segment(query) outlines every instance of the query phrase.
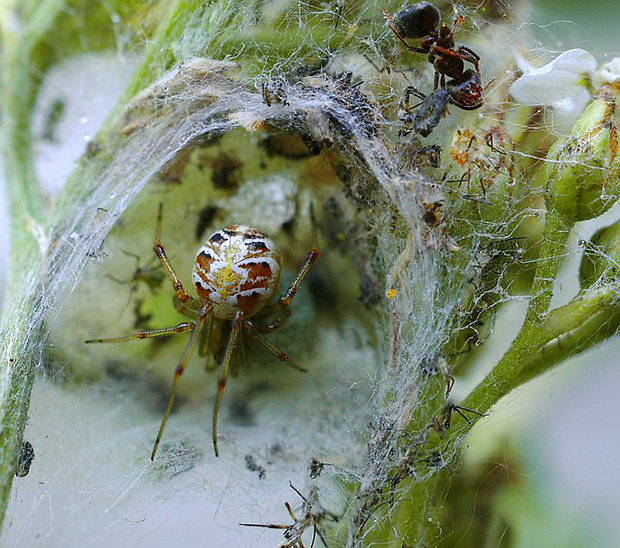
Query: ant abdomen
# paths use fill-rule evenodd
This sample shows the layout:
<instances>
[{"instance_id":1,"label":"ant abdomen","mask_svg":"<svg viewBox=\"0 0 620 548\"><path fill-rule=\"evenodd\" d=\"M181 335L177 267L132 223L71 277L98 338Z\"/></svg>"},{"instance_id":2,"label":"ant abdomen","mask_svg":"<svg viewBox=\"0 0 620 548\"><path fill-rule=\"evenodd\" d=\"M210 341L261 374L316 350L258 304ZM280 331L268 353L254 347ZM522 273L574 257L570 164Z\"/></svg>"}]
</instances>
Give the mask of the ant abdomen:
<instances>
[{"instance_id":1,"label":"ant abdomen","mask_svg":"<svg viewBox=\"0 0 620 548\"><path fill-rule=\"evenodd\" d=\"M424 37L432 33L438 26L440 19L440 12L436 7L427 2L418 2L394 15L394 24L399 34L404 38L416 39Z\"/></svg>"}]
</instances>

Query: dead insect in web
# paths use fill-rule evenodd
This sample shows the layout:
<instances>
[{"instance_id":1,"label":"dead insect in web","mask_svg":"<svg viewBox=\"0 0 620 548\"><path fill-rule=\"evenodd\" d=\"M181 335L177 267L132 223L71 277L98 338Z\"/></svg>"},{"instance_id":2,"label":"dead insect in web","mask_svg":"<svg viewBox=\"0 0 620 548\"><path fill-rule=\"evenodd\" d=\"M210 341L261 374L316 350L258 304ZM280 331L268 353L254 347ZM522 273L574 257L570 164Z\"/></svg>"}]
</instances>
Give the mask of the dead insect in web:
<instances>
[{"instance_id":1,"label":"dead insect in web","mask_svg":"<svg viewBox=\"0 0 620 548\"><path fill-rule=\"evenodd\" d=\"M422 204L424 213L423 214L423 219L426 224L430 227L436 227L440 225L444 220L444 215L443 210L444 200L439 200L432 202L423 202Z\"/></svg>"},{"instance_id":2,"label":"dead insect in web","mask_svg":"<svg viewBox=\"0 0 620 548\"><path fill-rule=\"evenodd\" d=\"M442 421L439 417L434 417L431 427L435 429L440 433L443 433L449 429L451 425L452 414L455 412L463 418L467 424L471 424L471 420L464 414L466 412L482 417L488 416L486 414L472 409L452 404L448 404L445 415Z\"/></svg>"},{"instance_id":3,"label":"dead insect in web","mask_svg":"<svg viewBox=\"0 0 620 548\"><path fill-rule=\"evenodd\" d=\"M264 467L257 463L256 459L250 454L247 454L245 457L246 468L251 471L258 473L258 479L265 479L266 475L266 471Z\"/></svg>"},{"instance_id":4,"label":"dead insect in web","mask_svg":"<svg viewBox=\"0 0 620 548\"><path fill-rule=\"evenodd\" d=\"M24 441L18 458L17 465L15 471L15 476L20 477L24 477L28 475L31 466L35 456L34 450L30 442Z\"/></svg>"},{"instance_id":5,"label":"dead insect in web","mask_svg":"<svg viewBox=\"0 0 620 548\"><path fill-rule=\"evenodd\" d=\"M304 548L302 537L306 529L312 526L313 530L311 545L313 547L317 536L321 539L325 548L329 546L319 528L320 522L327 519L333 522L337 522L340 518L336 515L327 511L320 506L318 502L318 493L316 489L312 489L308 497L304 497L299 490L289 483L290 486L303 501L301 515L298 519L293 511L291 505L287 502L284 503L287 510L293 521L291 525L241 523L240 526L276 529L284 530L283 535L286 541L278 545L278 548Z\"/></svg>"},{"instance_id":6,"label":"dead insect in web","mask_svg":"<svg viewBox=\"0 0 620 548\"><path fill-rule=\"evenodd\" d=\"M312 457L310 463L308 467L309 475L311 479L315 479L319 477L325 468L326 466L330 466L333 464L320 461Z\"/></svg>"},{"instance_id":7,"label":"dead insect in web","mask_svg":"<svg viewBox=\"0 0 620 548\"><path fill-rule=\"evenodd\" d=\"M153 295L162 285L165 279L165 273L161 268L160 264L153 264L153 262L143 266L140 265L140 257L136 254L122 250L119 250L124 254L136 260L136 267L129 279L123 280L109 274L106 277L119 284L130 286L129 295L127 307L132 297L138 290L141 283L148 288Z\"/></svg>"},{"instance_id":8,"label":"dead insect in web","mask_svg":"<svg viewBox=\"0 0 620 548\"><path fill-rule=\"evenodd\" d=\"M282 84L273 81L268 82L263 82L261 88L263 100L266 105L270 107L274 104L280 104L285 107L289 104L286 97L286 93Z\"/></svg>"},{"instance_id":9,"label":"dead insect in web","mask_svg":"<svg viewBox=\"0 0 620 548\"><path fill-rule=\"evenodd\" d=\"M419 2L395 14L394 19L385 9L384 12L388 26L398 39L408 50L418 53L427 54L429 61L435 68L434 91L446 85L445 78L460 79L464 72L464 61L468 61L474 65L476 73L479 74L479 63L480 57L470 48L455 45L454 35L464 18L458 15L451 29L445 24L440 24L440 12L436 7L427 2ZM421 39L418 47L409 45L405 39Z\"/></svg>"},{"instance_id":10,"label":"dead insect in web","mask_svg":"<svg viewBox=\"0 0 620 548\"><path fill-rule=\"evenodd\" d=\"M466 70L460 80L450 80L445 88L435 90L427 96L412 86L405 88L405 99L402 105L405 115L400 119L405 123L399 135L406 135L414 131L427 138L445 115L449 114L448 105L452 104L464 110L474 110L482 106L483 98L483 89L478 76L473 70ZM422 101L410 108L409 104L410 95L414 95Z\"/></svg>"},{"instance_id":11,"label":"dead insect in web","mask_svg":"<svg viewBox=\"0 0 620 548\"><path fill-rule=\"evenodd\" d=\"M161 231L163 208L160 204L154 247L154 251L174 288L173 307L191 320L171 327L148 331L142 331L119 337L86 341L86 343L114 343L167 336L190 331L191 335L175 371L169 398L151 456L152 461L156 453L175 398L178 383L186 367L192 350L197 342L200 356L207 356L210 346L212 319L231 321L230 333L221 355L220 372L213 414L212 435L214 453L218 456L217 437L217 421L222 396L228 377L233 351L242 332L246 332L279 360L300 371L306 370L291 362L289 357L262 334L279 327L290 314L290 304L318 255L317 248L316 226L311 208L313 244L301 269L282 297L266 308L277 317L269 325L263 326L252 319L257 313L265 308L276 291L281 271L281 259L274 243L260 230L243 225L229 226L212 234L198 251L193 272L193 283L199 299L192 298L186 291L166 255L161 240Z\"/></svg>"},{"instance_id":12,"label":"dead insect in web","mask_svg":"<svg viewBox=\"0 0 620 548\"><path fill-rule=\"evenodd\" d=\"M413 131L425 137L431 133L445 115L449 113L448 108L449 104L453 104L464 110L474 110L481 107L483 103L483 89L478 74L471 70L466 70L459 80L452 80L443 88L434 91L427 96L412 86L406 87L404 102L402 107L406 114L400 119L405 123L399 135L406 135ZM412 107L408 106L411 95L418 97L422 101Z\"/></svg>"}]
</instances>

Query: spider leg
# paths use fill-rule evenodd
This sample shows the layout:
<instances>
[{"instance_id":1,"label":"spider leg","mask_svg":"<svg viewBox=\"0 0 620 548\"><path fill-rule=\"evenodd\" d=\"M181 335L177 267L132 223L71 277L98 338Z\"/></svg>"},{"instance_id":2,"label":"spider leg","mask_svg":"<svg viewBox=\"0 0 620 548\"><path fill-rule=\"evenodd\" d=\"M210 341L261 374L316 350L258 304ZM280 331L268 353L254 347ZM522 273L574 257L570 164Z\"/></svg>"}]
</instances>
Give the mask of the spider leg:
<instances>
[{"instance_id":1,"label":"spider leg","mask_svg":"<svg viewBox=\"0 0 620 548\"><path fill-rule=\"evenodd\" d=\"M221 365L221 374L218 382L216 399L214 407L213 420L213 432L212 437L214 450L216 457L218 456L217 439L217 422L222 395L226 384L233 350L238 336L243 324L243 311L237 310L233 318L233 324Z\"/></svg>"},{"instance_id":2,"label":"spider leg","mask_svg":"<svg viewBox=\"0 0 620 548\"><path fill-rule=\"evenodd\" d=\"M273 343L264 337L262 335L252 320L246 319L243 323L253 337L266 349L278 359L293 368L302 372L307 372L307 370L299 366L290 360L287 354L283 352Z\"/></svg>"},{"instance_id":3,"label":"spider leg","mask_svg":"<svg viewBox=\"0 0 620 548\"><path fill-rule=\"evenodd\" d=\"M195 329L195 324L192 322L183 322L171 327L147 331L143 331L135 332L129 335L111 338L86 340L85 344L102 343L114 343L151 338L163 337Z\"/></svg>"},{"instance_id":4,"label":"spider leg","mask_svg":"<svg viewBox=\"0 0 620 548\"><path fill-rule=\"evenodd\" d=\"M261 524L243 523L238 524L241 526L248 527L258 527L262 528L279 529L287 529L291 526L286 525L268 524Z\"/></svg>"},{"instance_id":5,"label":"spider leg","mask_svg":"<svg viewBox=\"0 0 620 548\"><path fill-rule=\"evenodd\" d=\"M288 308L301 283L318 257L317 245L317 234L316 221L314 215L313 208L310 206L310 214L312 226L312 247L306 256L306 260L295 278L285 293L284 296L279 299L278 304L284 309Z\"/></svg>"},{"instance_id":6,"label":"spider leg","mask_svg":"<svg viewBox=\"0 0 620 548\"><path fill-rule=\"evenodd\" d=\"M165 253L161 240L161 231L163 215L163 204L160 202L153 249L172 284L178 299L182 304L193 300L191 296L185 291L181 282L174 270Z\"/></svg>"},{"instance_id":7,"label":"spider leg","mask_svg":"<svg viewBox=\"0 0 620 548\"><path fill-rule=\"evenodd\" d=\"M153 448L151 459L153 461L156 453L169 415L174 401L177 385L186 366L192 350L208 317L210 316L212 307L206 302L201 309L200 316L195 326L190 339L187 344L182 356L175 371L169 397L161 424Z\"/></svg>"},{"instance_id":8,"label":"spider leg","mask_svg":"<svg viewBox=\"0 0 620 548\"><path fill-rule=\"evenodd\" d=\"M199 356L203 357L207 355L209 349L209 345L211 337L212 315L209 314L205 322L205 324L200 334L199 349Z\"/></svg>"}]
</instances>

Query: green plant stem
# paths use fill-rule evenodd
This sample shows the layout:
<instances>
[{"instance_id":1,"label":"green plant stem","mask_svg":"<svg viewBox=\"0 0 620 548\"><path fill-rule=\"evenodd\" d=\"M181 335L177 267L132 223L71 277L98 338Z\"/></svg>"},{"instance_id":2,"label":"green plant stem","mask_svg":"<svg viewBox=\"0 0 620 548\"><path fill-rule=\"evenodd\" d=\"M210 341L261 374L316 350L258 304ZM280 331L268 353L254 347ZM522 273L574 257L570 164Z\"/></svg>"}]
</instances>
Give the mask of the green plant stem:
<instances>
[{"instance_id":1,"label":"green plant stem","mask_svg":"<svg viewBox=\"0 0 620 548\"><path fill-rule=\"evenodd\" d=\"M552 211L547 213L543 242L533 282L531 298L522 328L510 347L491 372L473 391L461 405L484 414L502 397L521 384L547 370L561 359L562 353L558 353L557 360L547 352L545 360L540 360L540 355L551 341L579 329L586 319L602 314L601 319L606 318L604 312L615 304L617 292L613 285L585 292L565 306L547 313L553 292L553 285L562 262L565 242L569 229L566 219ZM429 523L431 494L437 489L440 474L435 474L423 481L407 478L399 486L401 497L390 510L388 527L380 527L381 533L377 538L389 531L392 539L390 546L396 546L400 540L415 545L424 540ZM426 448L426 456L450 447L454 447L476 422L475 418L466 423L464 419L456 415L448 432L448 438L429 442ZM593 325L589 325L590 331L597 328Z\"/></svg>"},{"instance_id":2,"label":"green plant stem","mask_svg":"<svg viewBox=\"0 0 620 548\"><path fill-rule=\"evenodd\" d=\"M168 13L162 21L143 57L139 67L135 72L122 97L117 108L108 119L108 123L114 119L115 113L135 95L150 84L157 75L155 68L168 68L174 59L174 56L171 45L181 33L190 19L204 2L200 0L175 0Z\"/></svg>"},{"instance_id":3,"label":"green plant stem","mask_svg":"<svg viewBox=\"0 0 620 548\"><path fill-rule=\"evenodd\" d=\"M524 326L512 345L485 379L471 392L462 405L485 414L501 397L512 390L553 367L570 353L571 343L579 342L580 346L576 349L572 347L573 352L581 351L594 343L583 337L590 335L603 328L610 320L610 314L616 306L618 294L616 286L607 286L600 289L587 291L563 307L555 309L535 326ZM562 345L557 353L551 352L552 346L547 346L553 341L558 341L562 338Z\"/></svg>"},{"instance_id":4,"label":"green plant stem","mask_svg":"<svg viewBox=\"0 0 620 548\"><path fill-rule=\"evenodd\" d=\"M28 309L21 306L28 282L35 277L41 262L39 247L32 233L32 227L42 219L42 198L34 167L31 130L31 115L36 92L35 80L36 66L32 58L33 50L50 29L65 6L65 0L45 0L38 3L29 22L21 28L11 26L7 21L7 12L2 19L3 61L2 116L4 136L4 154L8 205L10 216L10 255L5 303L0 330L0 385L2 389L0 396L0 521L5 514L26 421L34 373L35 361L33 354L27 352L22 343L26 338Z\"/></svg>"}]
</instances>

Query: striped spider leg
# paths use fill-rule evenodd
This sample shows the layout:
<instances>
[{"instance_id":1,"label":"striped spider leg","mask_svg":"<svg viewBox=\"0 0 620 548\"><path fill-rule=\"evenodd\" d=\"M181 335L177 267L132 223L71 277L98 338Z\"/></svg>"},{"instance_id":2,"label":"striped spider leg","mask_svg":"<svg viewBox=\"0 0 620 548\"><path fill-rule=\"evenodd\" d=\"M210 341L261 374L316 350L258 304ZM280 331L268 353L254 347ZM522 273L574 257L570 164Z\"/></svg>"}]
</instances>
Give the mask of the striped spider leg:
<instances>
[{"instance_id":1,"label":"striped spider leg","mask_svg":"<svg viewBox=\"0 0 620 548\"><path fill-rule=\"evenodd\" d=\"M276 330L291 315L290 304L303 280L318 257L318 250L316 221L312 204L310 210L310 215L312 230L312 248L308 253L304 262L298 273L282 297L270 307L270 311L279 313L278 317L268 325L260 329L266 332Z\"/></svg>"},{"instance_id":2,"label":"striped spider leg","mask_svg":"<svg viewBox=\"0 0 620 548\"><path fill-rule=\"evenodd\" d=\"M218 457L217 434L217 422L222 396L228 377L232 356L241 333L244 329L267 350L281 361L300 371L306 370L292 363L288 356L262 335L263 330L251 318L265 307L275 293L281 272L281 260L273 241L257 229L242 225L229 226L212 234L199 250L194 264L193 281L198 298L194 299L188 294L166 255L161 239L163 208L160 206L153 249L174 289L173 304L176 310L192 320L167 328L137 332L121 337L89 340L85 343L112 343L168 336L189 331L191 335L176 368L167 404L151 455L151 461L155 457L166 423L174 402L177 386L197 341L200 356L207 355L210 345L212 318L231 321L230 334L221 358L219 379L213 413L213 432L212 437L214 452ZM313 227L313 247L300 271L276 306L290 314L289 305L316 258L316 232ZM282 322L268 326L267 330L276 329Z\"/></svg>"}]
</instances>

